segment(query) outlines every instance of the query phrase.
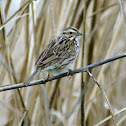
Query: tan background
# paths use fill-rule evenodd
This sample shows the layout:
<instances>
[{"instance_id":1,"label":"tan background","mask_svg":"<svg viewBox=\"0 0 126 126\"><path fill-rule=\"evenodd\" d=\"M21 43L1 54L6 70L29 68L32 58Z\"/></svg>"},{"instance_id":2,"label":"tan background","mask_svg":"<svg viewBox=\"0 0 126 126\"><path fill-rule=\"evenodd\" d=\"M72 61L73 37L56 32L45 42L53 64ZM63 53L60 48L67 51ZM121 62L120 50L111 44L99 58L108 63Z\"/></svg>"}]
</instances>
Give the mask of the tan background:
<instances>
[{"instance_id":1,"label":"tan background","mask_svg":"<svg viewBox=\"0 0 126 126\"><path fill-rule=\"evenodd\" d=\"M121 7L119 0L101 0L90 0L85 4L86 0L78 1L80 0L39 0L26 4L27 0L0 0L0 85L2 86L15 84L24 82L27 77L35 70L34 63L49 41L59 34L62 30L68 26L72 26L79 29L83 35L80 40L81 49L80 50L79 55L73 68L74 69L111 57L126 51L126 22L124 19L123 11L126 12L125 10L126 2L124 1ZM85 122L88 126L92 126L103 120L110 115L109 109L104 97L99 89L86 73L83 74L83 78L80 73L73 76L69 81L67 77L46 83L46 86L41 85L8 91L4 92L0 92L0 126L5 125L11 126L18 125L45 126L49 125L64 126L81 126L81 116L80 101L77 102L81 92L81 78L86 86L89 82L90 84L86 93L85 100ZM98 82L102 85L113 108L115 113L117 112L116 121L121 126L125 126L126 122L126 82L126 58L123 58L105 65L92 69L91 72ZM34 79L40 79L46 77L47 73L42 72ZM113 124L112 119L105 122L103 125L111 126ZM78 103L73 113L71 115L70 113L76 102ZM70 114L70 119L65 117ZM119 112L123 108L124 112ZM84 50L84 56L83 53L83 48Z\"/></svg>"}]
</instances>

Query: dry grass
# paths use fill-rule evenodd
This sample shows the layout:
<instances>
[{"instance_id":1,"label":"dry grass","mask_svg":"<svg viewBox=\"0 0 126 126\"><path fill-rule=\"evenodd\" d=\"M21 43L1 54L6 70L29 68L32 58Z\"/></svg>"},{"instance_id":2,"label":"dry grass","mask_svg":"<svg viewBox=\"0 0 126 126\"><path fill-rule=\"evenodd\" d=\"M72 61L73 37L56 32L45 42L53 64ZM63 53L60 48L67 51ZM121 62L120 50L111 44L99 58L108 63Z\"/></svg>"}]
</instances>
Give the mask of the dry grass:
<instances>
[{"instance_id":1,"label":"dry grass","mask_svg":"<svg viewBox=\"0 0 126 126\"><path fill-rule=\"evenodd\" d=\"M113 1L106 0L102 1L89 0L86 3L86 0L78 1L80 0L39 0L32 2L28 2L25 0L0 0L0 85L3 86L23 82L35 70L34 64L39 55L43 50L50 40L59 34L61 30L68 26L72 26L78 28L83 33L83 37L80 40L81 49L73 69L79 68L85 66L121 53L126 51L126 23L125 18L126 2L121 0L111 0ZM107 125L111 126L113 123L112 119L106 121L105 118L109 116L110 112L107 105L104 97L98 87L94 83L87 73L81 74L76 74L69 80L66 78L60 79L47 83L46 86L41 85L3 92L0 92L0 125L8 125L15 126L13 125L50 126L81 126L81 106L79 101L74 112L66 119L65 117L70 113L81 93L82 89L82 83L84 80L84 85L91 84L86 93L84 102L85 108L85 123L89 126L93 126L101 121L105 121L103 125ZM125 93L126 85L126 59L124 58L91 70L91 72L98 82L102 85L113 108L115 113L117 113L116 120L119 126L125 126L126 120L126 114L125 110L126 104L126 91ZM43 72L34 79L44 78L48 74ZM123 109L123 111L119 110Z\"/></svg>"}]
</instances>

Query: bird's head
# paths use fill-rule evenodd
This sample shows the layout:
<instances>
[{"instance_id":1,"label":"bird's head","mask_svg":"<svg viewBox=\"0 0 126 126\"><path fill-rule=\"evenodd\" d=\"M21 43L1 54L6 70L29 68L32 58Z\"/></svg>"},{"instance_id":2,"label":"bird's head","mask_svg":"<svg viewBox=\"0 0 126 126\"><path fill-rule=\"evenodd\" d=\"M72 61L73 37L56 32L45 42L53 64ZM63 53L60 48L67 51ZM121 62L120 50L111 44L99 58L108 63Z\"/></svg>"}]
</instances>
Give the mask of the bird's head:
<instances>
[{"instance_id":1,"label":"bird's head","mask_svg":"<svg viewBox=\"0 0 126 126\"><path fill-rule=\"evenodd\" d=\"M79 31L79 30L73 27L67 27L64 31L63 29L62 35L70 39L71 40L75 39L82 35Z\"/></svg>"}]
</instances>

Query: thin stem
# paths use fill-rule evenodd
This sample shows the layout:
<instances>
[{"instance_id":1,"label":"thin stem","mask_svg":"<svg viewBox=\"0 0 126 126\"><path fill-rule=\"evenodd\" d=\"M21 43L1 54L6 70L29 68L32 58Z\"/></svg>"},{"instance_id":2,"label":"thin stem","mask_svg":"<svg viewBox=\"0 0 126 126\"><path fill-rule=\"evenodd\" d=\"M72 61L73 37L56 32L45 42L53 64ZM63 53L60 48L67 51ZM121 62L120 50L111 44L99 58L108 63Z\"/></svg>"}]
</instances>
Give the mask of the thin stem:
<instances>
[{"instance_id":1,"label":"thin stem","mask_svg":"<svg viewBox=\"0 0 126 126\"><path fill-rule=\"evenodd\" d=\"M58 79L58 78L62 78L70 75L72 76L73 75L81 72L85 72L90 69L93 68L97 67L104 64L117 60L121 58L126 57L126 52L123 53L116 56L111 57L105 60L100 61L96 63L88 65L89 66L84 67L71 71L68 73L68 72L54 76L47 78L49 79L44 79L33 81L27 86L29 86L37 85L41 84L45 84L47 82ZM3 91L15 89L19 88L26 87L26 85L23 85L23 83L18 83L20 84L15 84L6 86L0 87L0 92Z\"/></svg>"},{"instance_id":2,"label":"thin stem","mask_svg":"<svg viewBox=\"0 0 126 126\"><path fill-rule=\"evenodd\" d=\"M102 87L96 80L92 74L87 70L87 72L89 75L95 82L99 88L103 93L105 98L110 110L110 114L111 113L114 125L115 126L117 126L116 121L114 114L113 109L104 91Z\"/></svg>"}]
</instances>

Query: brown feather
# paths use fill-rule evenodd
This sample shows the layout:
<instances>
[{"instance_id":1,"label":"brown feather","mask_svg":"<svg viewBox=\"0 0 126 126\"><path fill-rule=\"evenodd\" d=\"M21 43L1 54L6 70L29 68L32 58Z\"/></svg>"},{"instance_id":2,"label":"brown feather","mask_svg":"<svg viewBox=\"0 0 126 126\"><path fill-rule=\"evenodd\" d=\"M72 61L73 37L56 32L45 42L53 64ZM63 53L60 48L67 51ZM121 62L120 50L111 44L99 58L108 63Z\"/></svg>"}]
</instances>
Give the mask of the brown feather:
<instances>
[{"instance_id":1,"label":"brown feather","mask_svg":"<svg viewBox=\"0 0 126 126\"><path fill-rule=\"evenodd\" d=\"M64 58L65 54L67 58L70 53L68 53L72 51L71 50L74 46L74 45L73 41L70 40L67 38L66 37L63 41L62 39L63 38L59 39L59 42L58 40L56 44L55 40L51 40L53 41L46 46L49 47L45 49L41 54L38 59L36 63L37 67L38 67L42 66L41 67L47 64L48 63L61 58ZM66 42L69 40L69 42L70 43ZM60 43L62 44L57 44ZM62 42L64 43L61 43Z\"/></svg>"}]
</instances>

